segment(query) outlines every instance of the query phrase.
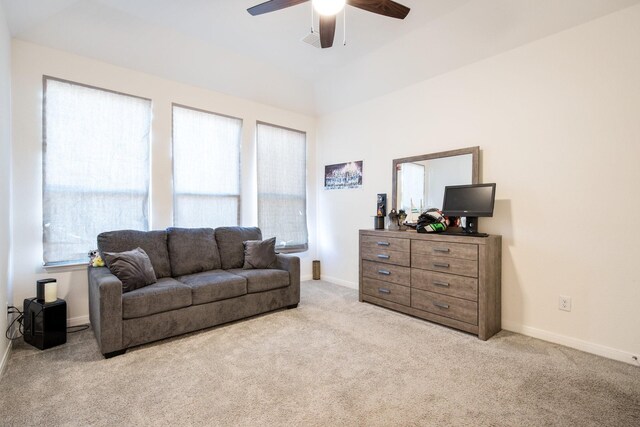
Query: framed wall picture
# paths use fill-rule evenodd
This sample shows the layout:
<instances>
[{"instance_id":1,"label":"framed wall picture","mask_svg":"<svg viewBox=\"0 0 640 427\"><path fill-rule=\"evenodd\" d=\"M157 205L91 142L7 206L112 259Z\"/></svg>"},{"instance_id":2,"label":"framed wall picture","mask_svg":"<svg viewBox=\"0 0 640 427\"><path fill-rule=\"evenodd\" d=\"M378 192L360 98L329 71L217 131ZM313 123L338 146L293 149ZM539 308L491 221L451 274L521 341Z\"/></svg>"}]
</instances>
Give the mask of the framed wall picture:
<instances>
[{"instance_id":1,"label":"framed wall picture","mask_svg":"<svg viewBox=\"0 0 640 427\"><path fill-rule=\"evenodd\" d=\"M363 167L363 161L355 161L351 162L329 165L325 166L324 188L327 190L342 189L350 189L362 187Z\"/></svg>"}]
</instances>

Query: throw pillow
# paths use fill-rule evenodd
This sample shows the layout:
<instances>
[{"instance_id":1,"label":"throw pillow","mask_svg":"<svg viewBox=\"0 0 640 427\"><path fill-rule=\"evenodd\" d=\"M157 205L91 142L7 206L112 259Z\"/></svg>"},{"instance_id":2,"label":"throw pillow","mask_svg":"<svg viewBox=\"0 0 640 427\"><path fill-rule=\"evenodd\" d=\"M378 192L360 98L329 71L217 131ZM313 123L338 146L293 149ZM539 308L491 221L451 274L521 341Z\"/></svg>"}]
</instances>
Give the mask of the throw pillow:
<instances>
[{"instance_id":1,"label":"throw pillow","mask_svg":"<svg viewBox=\"0 0 640 427\"><path fill-rule=\"evenodd\" d=\"M104 252L105 259L110 270L123 284L123 293L138 289L157 282L156 276L150 260L146 252L139 247L134 250L116 253L117 252Z\"/></svg>"},{"instance_id":2,"label":"throw pillow","mask_svg":"<svg viewBox=\"0 0 640 427\"><path fill-rule=\"evenodd\" d=\"M220 254L221 266L223 270L242 268L244 263L244 247L243 242L251 240L262 240L263 236L259 228L255 227L239 227L219 227L215 229L215 237Z\"/></svg>"},{"instance_id":3,"label":"throw pillow","mask_svg":"<svg viewBox=\"0 0 640 427\"><path fill-rule=\"evenodd\" d=\"M167 230L167 243L173 277L177 277L221 268L220 256L214 233L214 229L210 228L183 228L169 227Z\"/></svg>"},{"instance_id":4,"label":"throw pillow","mask_svg":"<svg viewBox=\"0 0 640 427\"><path fill-rule=\"evenodd\" d=\"M275 245L276 237L265 240L251 240L243 242L244 246L244 253L245 255L243 269L264 269L273 267L276 263L276 258Z\"/></svg>"},{"instance_id":5,"label":"throw pillow","mask_svg":"<svg viewBox=\"0 0 640 427\"><path fill-rule=\"evenodd\" d=\"M104 252L119 252L128 251L134 248L139 247L145 251L149 258L153 267L157 279L167 277L171 277L170 259L167 246L167 232L164 230L142 231L136 230L118 230L100 233L97 238L97 243L100 254L104 255Z\"/></svg>"}]
</instances>

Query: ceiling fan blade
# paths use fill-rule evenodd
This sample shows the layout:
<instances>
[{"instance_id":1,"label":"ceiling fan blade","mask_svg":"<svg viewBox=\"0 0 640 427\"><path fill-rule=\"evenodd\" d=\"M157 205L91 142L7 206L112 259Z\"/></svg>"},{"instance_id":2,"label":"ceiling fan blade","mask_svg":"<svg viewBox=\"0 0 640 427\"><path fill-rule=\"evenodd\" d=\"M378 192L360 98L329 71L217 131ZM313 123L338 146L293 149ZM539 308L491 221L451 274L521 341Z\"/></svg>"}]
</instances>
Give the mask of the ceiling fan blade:
<instances>
[{"instance_id":1,"label":"ceiling fan blade","mask_svg":"<svg viewBox=\"0 0 640 427\"><path fill-rule=\"evenodd\" d=\"M332 46L334 40L336 25L336 15L330 16L326 16L320 15L319 29L321 45L322 48L328 48Z\"/></svg>"},{"instance_id":2,"label":"ceiling fan blade","mask_svg":"<svg viewBox=\"0 0 640 427\"><path fill-rule=\"evenodd\" d=\"M347 0L347 4L357 8L377 14L399 19L404 19L410 11L410 8L391 0Z\"/></svg>"},{"instance_id":3,"label":"ceiling fan blade","mask_svg":"<svg viewBox=\"0 0 640 427\"><path fill-rule=\"evenodd\" d=\"M275 11L297 5L303 3L310 1L308 0L270 0L247 9L248 12L253 16L259 15Z\"/></svg>"}]
</instances>

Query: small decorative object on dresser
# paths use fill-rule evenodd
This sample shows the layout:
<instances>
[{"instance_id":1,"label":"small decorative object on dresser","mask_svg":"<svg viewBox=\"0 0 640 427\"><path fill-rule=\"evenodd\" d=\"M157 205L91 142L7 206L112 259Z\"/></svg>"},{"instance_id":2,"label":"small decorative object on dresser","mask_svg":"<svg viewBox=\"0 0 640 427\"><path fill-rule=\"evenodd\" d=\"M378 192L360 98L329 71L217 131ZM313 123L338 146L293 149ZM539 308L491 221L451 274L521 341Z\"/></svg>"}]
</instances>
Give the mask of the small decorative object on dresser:
<instances>
[{"instance_id":1,"label":"small decorative object on dresser","mask_svg":"<svg viewBox=\"0 0 640 427\"><path fill-rule=\"evenodd\" d=\"M388 215L389 219L389 230L393 231L397 231L399 230L398 219L398 214L396 210L392 209Z\"/></svg>"},{"instance_id":2,"label":"small decorative object on dresser","mask_svg":"<svg viewBox=\"0 0 640 427\"><path fill-rule=\"evenodd\" d=\"M481 340L486 340L501 330L501 236L476 237L441 234L421 234L411 231L360 230L360 256L359 297L360 301L368 302L477 335Z\"/></svg>"},{"instance_id":3,"label":"small decorative object on dresser","mask_svg":"<svg viewBox=\"0 0 640 427\"><path fill-rule=\"evenodd\" d=\"M386 215L387 193L381 193L377 195L376 214L374 222L374 229L384 229L384 220Z\"/></svg>"},{"instance_id":4,"label":"small decorative object on dresser","mask_svg":"<svg viewBox=\"0 0 640 427\"><path fill-rule=\"evenodd\" d=\"M400 230L405 230L408 228L407 227L404 223L407 217L407 212L406 214L405 210L400 209L398 213L398 226Z\"/></svg>"},{"instance_id":5,"label":"small decorative object on dresser","mask_svg":"<svg viewBox=\"0 0 640 427\"><path fill-rule=\"evenodd\" d=\"M377 195L376 214L378 217L382 217L386 216L387 193L381 193Z\"/></svg>"}]
</instances>

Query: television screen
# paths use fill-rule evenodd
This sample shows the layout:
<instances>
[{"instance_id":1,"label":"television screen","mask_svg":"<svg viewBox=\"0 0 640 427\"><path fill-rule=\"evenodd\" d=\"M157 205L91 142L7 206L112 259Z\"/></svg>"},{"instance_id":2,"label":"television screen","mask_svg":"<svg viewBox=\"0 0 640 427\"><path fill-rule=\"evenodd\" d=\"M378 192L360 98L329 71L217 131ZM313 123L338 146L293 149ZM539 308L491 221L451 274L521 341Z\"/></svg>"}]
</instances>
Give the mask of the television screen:
<instances>
[{"instance_id":1,"label":"television screen","mask_svg":"<svg viewBox=\"0 0 640 427\"><path fill-rule=\"evenodd\" d=\"M496 183L490 184L479 184L455 186L449 186L445 187L442 212L446 216L475 217L488 217L493 216L494 203L495 199L495 191Z\"/></svg>"}]
</instances>

